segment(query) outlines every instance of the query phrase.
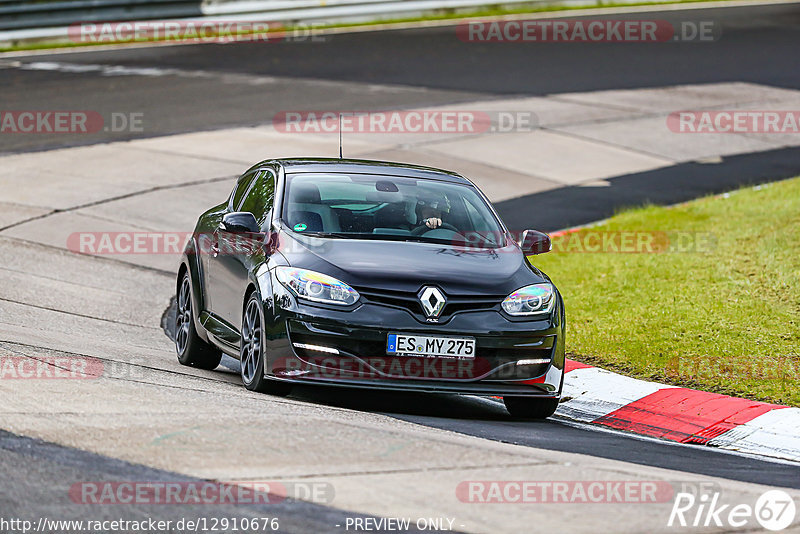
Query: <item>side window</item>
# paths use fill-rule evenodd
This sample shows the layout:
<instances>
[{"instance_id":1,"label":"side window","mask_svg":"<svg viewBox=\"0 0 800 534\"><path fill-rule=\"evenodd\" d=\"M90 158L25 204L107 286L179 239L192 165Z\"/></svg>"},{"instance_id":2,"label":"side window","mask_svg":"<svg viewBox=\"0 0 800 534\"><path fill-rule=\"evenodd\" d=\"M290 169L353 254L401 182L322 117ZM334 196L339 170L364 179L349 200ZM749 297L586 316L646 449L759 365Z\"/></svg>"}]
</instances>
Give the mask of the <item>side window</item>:
<instances>
[{"instance_id":1,"label":"side window","mask_svg":"<svg viewBox=\"0 0 800 534\"><path fill-rule=\"evenodd\" d=\"M253 172L247 174L240 179L232 192L229 207L231 211L236 211L238 206L240 205L244 196L248 189L253 177L257 173Z\"/></svg>"},{"instance_id":2,"label":"side window","mask_svg":"<svg viewBox=\"0 0 800 534\"><path fill-rule=\"evenodd\" d=\"M272 208L273 203L275 182L273 173L268 170L261 170L253 182L242 203L238 210L253 213L262 228Z\"/></svg>"}]
</instances>

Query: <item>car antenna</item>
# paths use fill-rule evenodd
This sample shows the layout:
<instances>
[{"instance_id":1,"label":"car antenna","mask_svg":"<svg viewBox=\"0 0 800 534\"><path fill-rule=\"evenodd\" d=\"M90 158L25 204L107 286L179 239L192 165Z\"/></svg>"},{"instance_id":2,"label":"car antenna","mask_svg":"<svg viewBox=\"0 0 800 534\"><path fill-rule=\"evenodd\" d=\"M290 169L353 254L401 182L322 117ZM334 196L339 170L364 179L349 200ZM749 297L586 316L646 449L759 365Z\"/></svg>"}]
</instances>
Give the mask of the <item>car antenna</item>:
<instances>
[{"instance_id":1,"label":"car antenna","mask_svg":"<svg viewBox=\"0 0 800 534\"><path fill-rule=\"evenodd\" d=\"M342 153L342 114L340 111L339 116L339 158L341 159L343 158Z\"/></svg>"}]
</instances>

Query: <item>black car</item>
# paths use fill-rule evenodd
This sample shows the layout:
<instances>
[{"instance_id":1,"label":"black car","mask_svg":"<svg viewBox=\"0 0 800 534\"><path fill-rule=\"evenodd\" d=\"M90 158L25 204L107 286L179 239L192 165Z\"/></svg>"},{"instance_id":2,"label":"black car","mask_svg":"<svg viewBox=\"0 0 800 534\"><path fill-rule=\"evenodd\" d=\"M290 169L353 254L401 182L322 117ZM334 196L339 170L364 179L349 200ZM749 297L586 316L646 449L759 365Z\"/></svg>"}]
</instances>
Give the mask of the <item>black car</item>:
<instances>
[{"instance_id":1,"label":"black car","mask_svg":"<svg viewBox=\"0 0 800 534\"><path fill-rule=\"evenodd\" d=\"M501 222L485 196L467 179L453 172L404 164L344 159L282 159L263 161L241 175L228 199L202 214L187 245L178 274L177 293L176 346L180 363L206 369L216 368L224 352L240 360L243 383L250 390L287 396L294 384L323 384L365 388L502 396L511 415L544 419L557 408L563 382L565 321L563 299L549 277L528 262L526 256L550 250L549 236L529 229L516 238Z\"/></svg>"}]
</instances>

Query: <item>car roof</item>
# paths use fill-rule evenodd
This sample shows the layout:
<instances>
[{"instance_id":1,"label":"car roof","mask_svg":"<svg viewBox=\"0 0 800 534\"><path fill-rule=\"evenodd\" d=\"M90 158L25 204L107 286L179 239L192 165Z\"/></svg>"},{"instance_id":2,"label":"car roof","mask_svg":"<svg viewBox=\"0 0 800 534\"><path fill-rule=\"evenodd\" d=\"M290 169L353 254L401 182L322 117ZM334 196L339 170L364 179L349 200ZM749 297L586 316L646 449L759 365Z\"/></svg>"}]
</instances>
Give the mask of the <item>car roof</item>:
<instances>
[{"instance_id":1,"label":"car roof","mask_svg":"<svg viewBox=\"0 0 800 534\"><path fill-rule=\"evenodd\" d=\"M435 168L409 164L383 161L371 160L327 158L295 158L270 160L262 163L274 163L282 166L287 174L314 173L369 174L409 177L444 181L467 184L471 184L468 180L457 173Z\"/></svg>"}]
</instances>

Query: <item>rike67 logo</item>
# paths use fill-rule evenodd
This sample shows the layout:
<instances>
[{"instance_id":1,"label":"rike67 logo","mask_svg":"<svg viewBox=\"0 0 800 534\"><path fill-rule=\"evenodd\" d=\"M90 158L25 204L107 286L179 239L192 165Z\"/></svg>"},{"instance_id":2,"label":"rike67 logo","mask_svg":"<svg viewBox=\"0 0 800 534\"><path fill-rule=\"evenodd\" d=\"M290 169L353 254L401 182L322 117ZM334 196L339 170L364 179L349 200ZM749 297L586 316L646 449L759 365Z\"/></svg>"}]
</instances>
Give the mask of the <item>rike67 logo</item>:
<instances>
[{"instance_id":1,"label":"rike67 logo","mask_svg":"<svg viewBox=\"0 0 800 534\"><path fill-rule=\"evenodd\" d=\"M764 492L753 504L724 502L719 491L705 492L680 492L676 494L668 522L668 527L710 527L741 528L746 526L750 528L760 527L769 531L782 531L793 523L796 513L796 508L793 498L784 491L775 489Z\"/></svg>"}]
</instances>

